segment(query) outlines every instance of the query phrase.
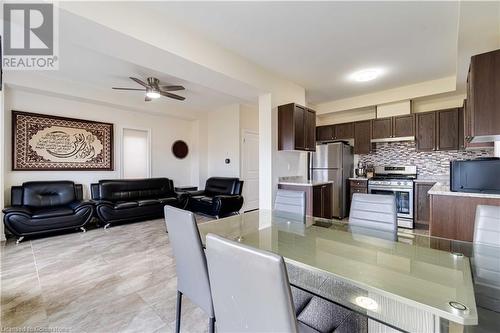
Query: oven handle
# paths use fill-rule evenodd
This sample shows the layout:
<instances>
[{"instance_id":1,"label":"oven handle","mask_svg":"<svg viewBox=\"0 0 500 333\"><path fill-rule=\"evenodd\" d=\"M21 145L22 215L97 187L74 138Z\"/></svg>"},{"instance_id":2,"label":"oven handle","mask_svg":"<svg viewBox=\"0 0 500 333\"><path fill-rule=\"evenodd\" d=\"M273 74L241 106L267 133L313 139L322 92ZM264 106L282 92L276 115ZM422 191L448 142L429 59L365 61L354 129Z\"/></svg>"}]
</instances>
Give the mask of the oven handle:
<instances>
[{"instance_id":1,"label":"oven handle","mask_svg":"<svg viewBox=\"0 0 500 333\"><path fill-rule=\"evenodd\" d=\"M368 189L369 191L373 189L373 190L377 190L392 191L392 192L396 191L412 193L413 192L413 188L403 188L391 187L391 188L375 186L368 186Z\"/></svg>"}]
</instances>

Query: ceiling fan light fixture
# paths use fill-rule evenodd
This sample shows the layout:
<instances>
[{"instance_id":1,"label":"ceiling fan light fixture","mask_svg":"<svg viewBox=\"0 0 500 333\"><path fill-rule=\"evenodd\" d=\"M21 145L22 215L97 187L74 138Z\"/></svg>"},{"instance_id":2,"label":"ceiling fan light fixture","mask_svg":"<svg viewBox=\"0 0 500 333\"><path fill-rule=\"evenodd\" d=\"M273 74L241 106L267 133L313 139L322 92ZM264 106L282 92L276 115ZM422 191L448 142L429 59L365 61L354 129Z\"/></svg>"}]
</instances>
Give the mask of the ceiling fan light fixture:
<instances>
[{"instance_id":1,"label":"ceiling fan light fixture","mask_svg":"<svg viewBox=\"0 0 500 333\"><path fill-rule=\"evenodd\" d=\"M149 98L153 99L157 99L157 98L161 97L160 93L157 91L150 88L148 88L146 92L146 96Z\"/></svg>"}]
</instances>

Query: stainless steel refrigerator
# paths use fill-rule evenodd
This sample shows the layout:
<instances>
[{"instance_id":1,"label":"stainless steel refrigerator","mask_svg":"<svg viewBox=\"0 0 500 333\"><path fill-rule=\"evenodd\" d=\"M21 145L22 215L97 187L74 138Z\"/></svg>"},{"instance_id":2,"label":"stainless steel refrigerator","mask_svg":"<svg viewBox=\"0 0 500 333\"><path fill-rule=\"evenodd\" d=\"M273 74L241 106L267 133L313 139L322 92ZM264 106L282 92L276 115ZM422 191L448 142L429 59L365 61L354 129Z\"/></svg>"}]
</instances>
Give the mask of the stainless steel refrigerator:
<instances>
[{"instance_id":1,"label":"stainless steel refrigerator","mask_svg":"<svg viewBox=\"0 0 500 333\"><path fill-rule=\"evenodd\" d=\"M332 143L320 144L316 146L316 152L311 154L310 163L310 176L313 181L333 181L332 209L334 217L343 218L347 215L347 179L352 176L353 168L353 156L352 147L347 144L340 142Z\"/></svg>"}]
</instances>

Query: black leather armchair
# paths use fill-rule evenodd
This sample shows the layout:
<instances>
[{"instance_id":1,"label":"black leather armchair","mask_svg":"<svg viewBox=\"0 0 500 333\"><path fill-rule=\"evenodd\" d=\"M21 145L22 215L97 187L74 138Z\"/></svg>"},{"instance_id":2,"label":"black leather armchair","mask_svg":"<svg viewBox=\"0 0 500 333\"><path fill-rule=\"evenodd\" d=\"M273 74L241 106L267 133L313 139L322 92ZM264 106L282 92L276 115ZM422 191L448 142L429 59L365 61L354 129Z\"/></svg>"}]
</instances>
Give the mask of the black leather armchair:
<instances>
[{"instance_id":1,"label":"black leather armchair","mask_svg":"<svg viewBox=\"0 0 500 333\"><path fill-rule=\"evenodd\" d=\"M83 195L82 185L73 183L72 181L40 181L38 182L27 182L20 186L13 186L11 189L11 206L4 209L4 223L7 230L18 238L18 243L26 236L53 232L70 229L76 229L80 228L85 231L84 227L91 219L93 215L93 203L82 201Z\"/></svg>"},{"instance_id":2,"label":"black leather armchair","mask_svg":"<svg viewBox=\"0 0 500 333\"><path fill-rule=\"evenodd\" d=\"M170 205L181 208L186 208L188 193L178 193L174 191L173 181L167 178L148 178L150 179L114 180L101 180L96 184L91 184L91 195L93 200L96 205L96 212L99 219L105 223L105 229L111 224L126 222L134 222L160 218L164 216L164 205Z\"/></svg>"},{"instance_id":3,"label":"black leather armchair","mask_svg":"<svg viewBox=\"0 0 500 333\"><path fill-rule=\"evenodd\" d=\"M243 182L237 178L215 177L212 177L206 180L205 190L199 191L189 192L189 202L188 206L189 210L217 217L217 218L237 214L243 205L243 198L241 195L243 186Z\"/></svg>"}]
</instances>

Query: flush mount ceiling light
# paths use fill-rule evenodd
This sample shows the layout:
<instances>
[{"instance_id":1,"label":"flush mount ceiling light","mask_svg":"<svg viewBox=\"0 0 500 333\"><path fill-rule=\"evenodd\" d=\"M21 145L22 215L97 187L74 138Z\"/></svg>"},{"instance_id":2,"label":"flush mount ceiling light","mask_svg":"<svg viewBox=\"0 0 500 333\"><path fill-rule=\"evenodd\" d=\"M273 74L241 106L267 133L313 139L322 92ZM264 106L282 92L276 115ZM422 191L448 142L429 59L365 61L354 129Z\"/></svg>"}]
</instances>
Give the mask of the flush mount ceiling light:
<instances>
[{"instance_id":1,"label":"flush mount ceiling light","mask_svg":"<svg viewBox=\"0 0 500 333\"><path fill-rule=\"evenodd\" d=\"M361 70L353 73L350 76L351 79L357 82L366 82L374 80L382 74L382 70L378 69L364 69L366 70Z\"/></svg>"},{"instance_id":2,"label":"flush mount ceiling light","mask_svg":"<svg viewBox=\"0 0 500 333\"><path fill-rule=\"evenodd\" d=\"M361 307L366 309L369 310L374 311L378 309L378 305L376 301L371 298L362 296L360 296L355 298L355 303Z\"/></svg>"},{"instance_id":3,"label":"flush mount ceiling light","mask_svg":"<svg viewBox=\"0 0 500 333\"><path fill-rule=\"evenodd\" d=\"M147 88L146 91L146 96L152 99L155 99L160 97L161 96L159 92L156 90L152 88Z\"/></svg>"}]
</instances>

